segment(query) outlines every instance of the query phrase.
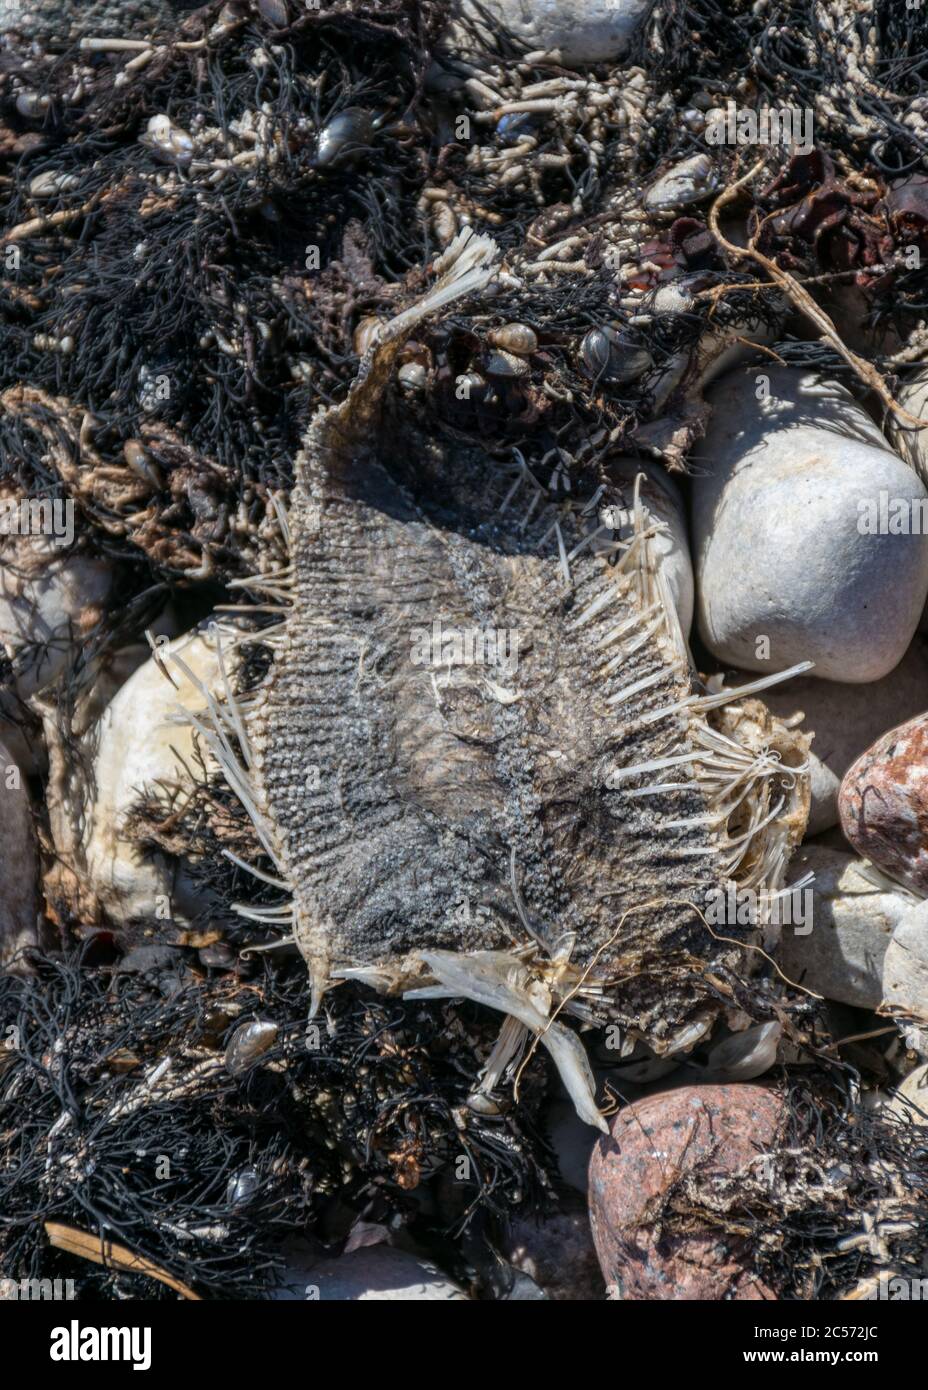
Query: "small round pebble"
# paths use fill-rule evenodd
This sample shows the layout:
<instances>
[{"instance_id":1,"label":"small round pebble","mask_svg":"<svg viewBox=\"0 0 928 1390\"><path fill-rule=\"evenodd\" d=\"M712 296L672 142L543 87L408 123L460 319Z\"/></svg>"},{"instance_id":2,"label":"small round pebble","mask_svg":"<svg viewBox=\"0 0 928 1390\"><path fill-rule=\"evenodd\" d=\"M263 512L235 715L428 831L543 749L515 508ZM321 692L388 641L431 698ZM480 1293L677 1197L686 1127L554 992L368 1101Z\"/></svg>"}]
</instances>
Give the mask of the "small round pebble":
<instances>
[{"instance_id":1,"label":"small round pebble","mask_svg":"<svg viewBox=\"0 0 928 1390\"><path fill-rule=\"evenodd\" d=\"M598 1140L590 1167L590 1212L594 1239L606 1283L624 1300L756 1300L776 1297L750 1270L745 1253L731 1239L712 1231L691 1235L658 1235L653 1221L661 1199L680 1175L700 1164L707 1179L714 1173L730 1175L756 1159L773 1139L784 1110L777 1093L759 1086L734 1084L685 1087L649 1096L621 1109L612 1121L611 1134Z\"/></svg>"},{"instance_id":2,"label":"small round pebble","mask_svg":"<svg viewBox=\"0 0 928 1390\"><path fill-rule=\"evenodd\" d=\"M843 833L856 850L901 883L921 895L928 895L928 714L922 714L883 735L851 766L843 780L839 795L839 811Z\"/></svg>"}]
</instances>

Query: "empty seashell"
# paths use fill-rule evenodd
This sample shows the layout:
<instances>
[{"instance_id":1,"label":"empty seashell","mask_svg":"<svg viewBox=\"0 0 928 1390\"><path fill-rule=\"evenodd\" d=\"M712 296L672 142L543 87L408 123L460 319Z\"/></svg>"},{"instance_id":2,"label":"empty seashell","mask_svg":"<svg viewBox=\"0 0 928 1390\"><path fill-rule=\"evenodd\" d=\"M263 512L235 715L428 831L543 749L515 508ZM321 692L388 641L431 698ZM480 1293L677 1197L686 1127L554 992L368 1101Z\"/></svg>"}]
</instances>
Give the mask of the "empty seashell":
<instances>
[{"instance_id":1,"label":"empty seashell","mask_svg":"<svg viewBox=\"0 0 928 1390\"><path fill-rule=\"evenodd\" d=\"M46 95L42 95L30 90L24 90L18 93L15 103L17 112L25 118L34 118L43 114L50 104L50 98Z\"/></svg>"},{"instance_id":2,"label":"empty seashell","mask_svg":"<svg viewBox=\"0 0 928 1390\"><path fill-rule=\"evenodd\" d=\"M49 198L71 191L80 184L80 178L76 174L53 170L46 170L32 178L29 184L29 195L34 198Z\"/></svg>"},{"instance_id":3,"label":"empty seashell","mask_svg":"<svg viewBox=\"0 0 928 1390\"><path fill-rule=\"evenodd\" d=\"M618 384L627 384L638 379L654 364L649 352L629 336L607 326L602 326L590 330L581 341L580 353L584 369L590 377Z\"/></svg>"},{"instance_id":4,"label":"empty seashell","mask_svg":"<svg viewBox=\"0 0 928 1390\"><path fill-rule=\"evenodd\" d=\"M276 28L285 28L289 22L289 14L284 0L257 0L257 7L263 19Z\"/></svg>"},{"instance_id":5,"label":"empty seashell","mask_svg":"<svg viewBox=\"0 0 928 1390\"><path fill-rule=\"evenodd\" d=\"M127 466L140 478L154 488L160 488L163 484L163 474L148 452L138 440L131 439L126 441L123 446L123 453Z\"/></svg>"},{"instance_id":6,"label":"empty seashell","mask_svg":"<svg viewBox=\"0 0 928 1390\"><path fill-rule=\"evenodd\" d=\"M278 1037L278 1025L268 1020L250 1020L236 1028L225 1050L224 1060L227 1070L234 1075L243 1073L275 1045Z\"/></svg>"},{"instance_id":7,"label":"empty seashell","mask_svg":"<svg viewBox=\"0 0 928 1390\"><path fill-rule=\"evenodd\" d=\"M181 163L188 163L192 158L194 146L192 138L189 133L173 123L166 114L158 114L150 118L145 134L141 137L141 141L151 147L156 151Z\"/></svg>"},{"instance_id":8,"label":"empty seashell","mask_svg":"<svg viewBox=\"0 0 928 1390\"><path fill-rule=\"evenodd\" d=\"M412 390L422 389L426 385L427 373L425 368L420 362L407 362L400 367L397 374L397 380L402 387Z\"/></svg>"},{"instance_id":9,"label":"empty seashell","mask_svg":"<svg viewBox=\"0 0 928 1390\"><path fill-rule=\"evenodd\" d=\"M332 166L338 162L367 148L374 133L374 120L370 112L361 107L348 107L329 120L319 134L315 162L316 167Z\"/></svg>"},{"instance_id":10,"label":"empty seashell","mask_svg":"<svg viewBox=\"0 0 928 1390\"><path fill-rule=\"evenodd\" d=\"M353 338L354 351L359 355L364 355L376 339L383 327L385 320L377 316L366 316L359 321L354 331Z\"/></svg>"},{"instance_id":11,"label":"empty seashell","mask_svg":"<svg viewBox=\"0 0 928 1390\"><path fill-rule=\"evenodd\" d=\"M490 343L505 352L522 356L529 356L537 350L538 342L537 336L533 329L527 325L519 323L511 323L492 329L487 336Z\"/></svg>"},{"instance_id":12,"label":"empty seashell","mask_svg":"<svg viewBox=\"0 0 928 1390\"><path fill-rule=\"evenodd\" d=\"M680 207L699 201L711 194L717 186L712 160L706 154L697 154L672 167L657 179L646 192L643 199L644 207L651 212Z\"/></svg>"},{"instance_id":13,"label":"empty seashell","mask_svg":"<svg viewBox=\"0 0 928 1390\"><path fill-rule=\"evenodd\" d=\"M255 1168L247 1166L240 1169L230 1177L227 1187L226 1200L230 1206L244 1206L256 1195L260 1188L260 1176Z\"/></svg>"},{"instance_id":14,"label":"empty seashell","mask_svg":"<svg viewBox=\"0 0 928 1390\"><path fill-rule=\"evenodd\" d=\"M537 128L537 119L529 112L506 113L498 120L496 128L498 136L504 144L509 145L517 144L522 139L527 136L531 136Z\"/></svg>"},{"instance_id":15,"label":"empty seashell","mask_svg":"<svg viewBox=\"0 0 928 1390\"><path fill-rule=\"evenodd\" d=\"M736 1034L718 1044L709 1051L705 1073L706 1079L722 1082L749 1081L762 1075L775 1064L782 1028L779 1022L771 1021Z\"/></svg>"},{"instance_id":16,"label":"empty seashell","mask_svg":"<svg viewBox=\"0 0 928 1390\"><path fill-rule=\"evenodd\" d=\"M685 280L679 280L660 285L644 297L641 308L642 312L647 314L684 313L692 311L696 303L692 290L688 286Z\"/></svg>"}]
</instances>

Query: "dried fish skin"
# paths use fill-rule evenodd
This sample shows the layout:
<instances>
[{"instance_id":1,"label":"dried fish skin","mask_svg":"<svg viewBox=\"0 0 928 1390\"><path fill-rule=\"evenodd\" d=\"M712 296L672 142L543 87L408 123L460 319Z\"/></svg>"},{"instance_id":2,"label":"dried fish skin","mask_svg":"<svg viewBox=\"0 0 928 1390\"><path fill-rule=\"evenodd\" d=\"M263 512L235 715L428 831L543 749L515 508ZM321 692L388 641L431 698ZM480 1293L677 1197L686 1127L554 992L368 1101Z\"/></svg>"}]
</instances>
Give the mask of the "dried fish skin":
<instances>
[{"instance_id":1,"label":"dried fish skin","mask_svg":"<svg viewBox=\"0 0 928 1390\"><path fill-rule=\"evenodd\" d=\"M370 348L348 401L317 416L307 438L287 519L290 567L254 583L286 603L272 667L244 715L246 770L232 765L227 741L214 744L291 893L294 937L311 970L314 1008L333 976L360 979L393 993L429 985L446 953L457 953L456 982L473 975L468 996L485 1002L494 958L500 965L496 1006L524 1022L565 1006L593 1021L617 1018L663 1053L693 1046L710 1028L719 1006L704 973L744 966L737 942L708 932L698 906L741 865L763 891L779 887L780 850L768 875L764 848L783 807L769 792L783 769L761 749L743 749L708 723L638 489L631 500L609 479L585 505L560 506L479 449L418 432L407 413L385 422L384 395L404 340L423 317L491 279L492 243L463 234L438 265L446 273L420 303L393 320ZM619 542L600 521L600 507L618 501L634 512L631 538ZM727 818L755 796L773 808L730 841ZM583 1114L584 1072L564 1047L558 1065ZM521 985L508 981L505 963L515 950L527 968ZM514 988L523 1000L518 1012L504 1003Z\"/></svg>"}]
</instances>

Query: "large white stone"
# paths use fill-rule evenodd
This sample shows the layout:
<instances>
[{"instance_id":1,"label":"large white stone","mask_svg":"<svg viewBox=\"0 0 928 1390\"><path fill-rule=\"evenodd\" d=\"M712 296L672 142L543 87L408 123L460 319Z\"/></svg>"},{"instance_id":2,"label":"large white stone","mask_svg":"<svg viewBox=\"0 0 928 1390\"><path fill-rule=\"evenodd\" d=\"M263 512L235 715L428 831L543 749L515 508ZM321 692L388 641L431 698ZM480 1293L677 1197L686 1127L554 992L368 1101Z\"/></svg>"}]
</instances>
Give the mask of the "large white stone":
<instances>
[{"instance_id":1,"label":"large white stone","mask_svg":"<svg viewBox=\"0 0 928 1390\"><path fill-rule=\"evenodd\" d=\"M900 661L916 629L928 591L928 538L919 534L862 534L863 508L878 507L881 495L913 505L928 498L920 479L888 446L876 427L841 385L820 382L813 373L762 365L721 378L706 395L714 410L707 435L693 456L693 545L697 584L697 618L702 639L717 658L755 671L772 672L811 658L817 678L856 683L880 680ZM758 399L758 379L769 382L769 395Z\"/></svg>"},{"instance_id":2,"label":"large white stone","mask_svg":"<svg viewBox=\"0 0 928 1390\"><path fill-rule=\"evenodd\" d=\"M485 47L493 50L500 28L505 28L531 52L558 53L566 66L612 62L626 56L630 45L652 7L652 0L455 0L452 10L452 21L441 46L453 55L472 52L475 45L458 21L464 18L475 25Z\"/></svg>"},{"instance_id":3,"label":"large white stone","mask_svg":"<svg viewBox=\"0 0 928 1390\"><path fill-rule=\"evenodd\" d=\"M882 980L884 1000L887 1010L900 1014L920 1024L928 1023L928 899L911 906L895 928L884 959Z\"/></svg>"},{"instance_id":4,"label":"large white stone","mask_svg":"<svg viewBox=\"0 0 928 1390\"><path fill-rule=\"evenodd\" d=\"M858 685L800 677L764 691L763 702L783 721L813 736L810 757L811 805L806 837L817 835L838 823L837 798L841 780L854 761L883 734L922 712L928 704L928 641L918 634L898 666L879 681ZM753 673L739 671L728 676L725 683L731 688L754 679Z\"/></svg>"},{"instance_id":5,"label":"large white stone","mask_svg":"<svg viewBox=\"0 0 928 1390\"><path fill-rule=\"evenodd\" d=\"M37 943L37 852L28 794L18 766L6 747L0 743L0 880L2 884L0 895L0 967L19 971L23 966L21 959L15 960L24 949Z\"/></svg>"},{"instance_id":6,"label":"large white stone","mask_svg":"<svg viewBox=\"0 0 928 1390\"><path fill-rule=\"evenodd\" d=\"M799 935L793 926L783 925L777 962L787 977L828 999L868 1009L876 1008L882 1002L884 961L894 931L912 906L912 898L905 893L882 890L864 876L862 860L835 850L809 845L797 852L790 864L790 882L795 882L811 870L814 874L811 932Z\"/></svg>"},{"instance_id":7,"label":"large white stone","mask_svg":"<svg viewBox=\"0 0 928 1390\"><path fill-rule=\"evenodd\" d=\"M129 832L129 818L144 794L165 786L190 786L191 770L198 766L193 726L179 721L184 709L199 716L206 706L202 693L167 657L178 653L191 671L214 695L223 692L216 647L208 634L195 632L163 646L160 664L152 657L139 667L120 688L89 735L95 750L90 781L85 787L60 749L54 750L48 797L52 831L56 847L92 899L118 924L137 917L168 915L182 919L201 905L192 890L185 864L163 854L143 854ZM174 687L162 672L166 663L178 688ZM226 670L234 669L234 659L226 653Z\"/></svg>"},{"instance_id":8,"label":"large white stone","mask_svg":"<svg viewBox=\"0 0 928 1390\"><path fill-rule=\"evenodd\" d=\"M641 497L659 528L651 545L663 568L675 604L684 638L688 638L692 624L694 605L694 582L684 506L678 487L660 465L629 458L621 458L608 463L609 476L623 483L625 495L631 505L636 475L643 474ZM627 512L613 519L628 525L631 515Z\"/></svg>"}]
</instances>

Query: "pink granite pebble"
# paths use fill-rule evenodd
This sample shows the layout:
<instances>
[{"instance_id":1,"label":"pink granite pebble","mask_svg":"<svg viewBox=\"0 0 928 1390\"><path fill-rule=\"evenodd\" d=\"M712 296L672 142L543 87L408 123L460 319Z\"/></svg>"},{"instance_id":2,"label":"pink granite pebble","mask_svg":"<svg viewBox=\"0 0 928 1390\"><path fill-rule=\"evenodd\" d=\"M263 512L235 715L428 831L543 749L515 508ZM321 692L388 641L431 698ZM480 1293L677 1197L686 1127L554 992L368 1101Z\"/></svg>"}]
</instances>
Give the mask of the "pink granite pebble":
<instances>
[{"instance_id":1,"label":"pink granite pebble","mask_svg":"<svg viewBox=\"0 0 928 1390\"><path fill-rule=\"evenodd\" d=\"M921 895L928 894L928 714L923 714L886 733L853 764L844 777L839 794L838 806L844 835L856 850L892 877Z\"/></svg>"},{"instance_id":2,"label":"pink granite pebble","mask_svg":"<svg viewBox=\"0 0 928 1390\"><path fill-rule=\"evenodd\" d=\"M618 1111L609 1134L598 1141L591 1161L589 1199L594 1240L606 1283L622 1300L763 1300L776 1296L751 1273L743 1247L718 1231L682 1236L660 1235L652 1218L660 1199L683 1172L705 1163L704 1174L732 1174L755 1159L774 1138L783 1105L777 1093L761 1086L732 1084L684 1087L644 1098Z\"/></svg>"}]
</instances>

